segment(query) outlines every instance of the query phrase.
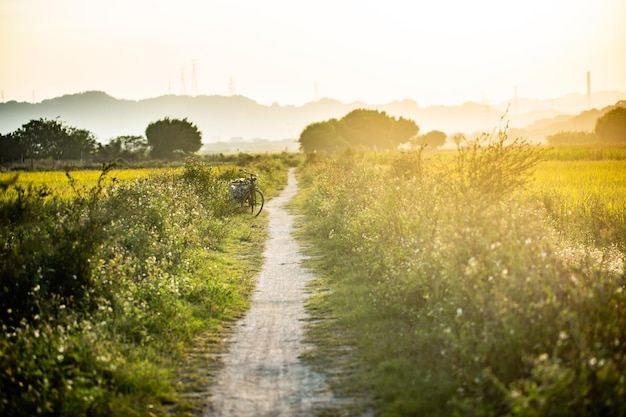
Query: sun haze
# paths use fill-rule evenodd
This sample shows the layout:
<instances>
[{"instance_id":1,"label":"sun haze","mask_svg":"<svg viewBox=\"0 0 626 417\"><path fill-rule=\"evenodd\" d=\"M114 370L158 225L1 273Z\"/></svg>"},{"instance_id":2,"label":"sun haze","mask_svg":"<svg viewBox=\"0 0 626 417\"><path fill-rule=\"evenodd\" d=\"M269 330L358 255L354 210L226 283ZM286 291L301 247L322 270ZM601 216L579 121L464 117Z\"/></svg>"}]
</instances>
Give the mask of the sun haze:
<instances>
[{"instance_id":1,"label":"sun haze","mask_svg":"<svg viewBox=\"0 0 626 417\"><path fill-rule=\"evenodd\" d=\"M170 94L214 95L240 94L264 104L298 105L326 96L348 102L359 100L374 104L409 98L421 104L458 104L468 101L504 101L514 97L552 98L574 92L586 93L586 71L590 71L593 91L626 91L626 4L625 0L499 0L359 1L215 0L211 1L167 0L1 0L0 5L0 86L3 100L34 101L90 90L101 90L117 98L140 99Z\"/></svg>"}]
</instances>

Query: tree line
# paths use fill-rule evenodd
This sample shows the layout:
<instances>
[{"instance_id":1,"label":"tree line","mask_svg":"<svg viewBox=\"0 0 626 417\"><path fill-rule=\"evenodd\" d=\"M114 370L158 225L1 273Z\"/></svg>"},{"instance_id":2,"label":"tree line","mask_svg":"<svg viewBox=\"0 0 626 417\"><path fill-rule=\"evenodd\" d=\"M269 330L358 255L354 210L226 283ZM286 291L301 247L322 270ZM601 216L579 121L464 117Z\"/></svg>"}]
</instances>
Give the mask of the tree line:
<instances>
[{"instance_id":1,"label":"tree line","mask_svg":"<svg viewBox=\"0 0 626 417\"><path fill-rule=\"evenodd\" d=\"M412 120L392 117L381 111L362 109L356 109L340 119L333 118L325 121L312 123L305 127L299 138L300 149L305 152L339 152L348 148L357 148L372 150L385 150L396 149L401 146L437 148L444 145L448 136L445 132L433 130L421 135L419 126ZM560 132L545 139L549 145L576 145L593 144L620 145L626 144L626 103L620 101L614 108L598 118L593 132ZM450 140L458 146L464 137L461 133L450 135Z\"/></svg>"},{"instance_id":2,"label":"tree line","mask_svg":"<svg viewBox=\"0 0 626 417\"><path fill-rule=\"evenodd\" d=\"M166 118L150 123L146 129L145 136L130 135L113 138L108 144L101 144L97 142L94 134L88 130L69 126L59 120L42 118L31 120L7 135L0 134L0 162L5 163L30 161L32 167L34 160L73 160L108 161L122 159L133 161L148 159L176 159L182 154L195 153L202 147L202 134L195 125L186 119L172 119Z\"/></svg>"},{"instance_id":3,"label":"tree line","mask_svg":"<svg viewBox=\"0 0 626 417\"><path fill-rule=\"evenodd\" d=\"M401 117L395 118L382 111L366 109L355 109L340 119L333 118L325 121L312 123L305 127L299 138L300 148L303 152L326 152L331 153L340 151L350 148L358 148L370 150L386 150L397 149L401 146L437 148L444 145L449 135L436 129L420 135L420 128L415 121Z\"/></svg>"},{"instance_id":4,"label":"tree line","mask_svg":"<svg viewBox=\"0 0 626 417\"><path fill-rule=\"evenodd\" d=\"M549 145L559 146L564 145L592 145L597 144L622 146L626 144L626 102L620 100L616 106L597 119L593 132L583 131L563 131L546 137L546 140Z\"/></svg>"}]
</instances>

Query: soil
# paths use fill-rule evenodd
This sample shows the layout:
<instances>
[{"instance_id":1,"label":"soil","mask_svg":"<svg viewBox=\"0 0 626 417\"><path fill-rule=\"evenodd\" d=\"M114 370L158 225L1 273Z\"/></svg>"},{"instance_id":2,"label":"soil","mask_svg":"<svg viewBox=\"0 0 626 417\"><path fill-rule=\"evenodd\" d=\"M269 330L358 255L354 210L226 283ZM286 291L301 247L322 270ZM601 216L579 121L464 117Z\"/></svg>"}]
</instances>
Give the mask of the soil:
<instances>
[{"instance_id":1,"label":"soil","mask_svg":"<svg viewBox=\"0 0 626 417\"><path fill-rule=\"evenodd\" d=\"M234 330L227 340L227 351L221 357L222 366L217 374L209 396L209 405L205 411L204 416L316 416L319 411L332 405L335 401L323 375L314 371L298 358L308 350L304 340L304 325L308 317L303 304L308 295L306 291L307 283L315 277L301 266L304 257L298 244L292 236L294 218L284 207L298 192L298 184L292 168L288 175L288 184L278 197L269 200L264 208L269 218L269 235L264 254L264 265L258 276L249 311L235 326Z\"/></svg>"}]
</instances>

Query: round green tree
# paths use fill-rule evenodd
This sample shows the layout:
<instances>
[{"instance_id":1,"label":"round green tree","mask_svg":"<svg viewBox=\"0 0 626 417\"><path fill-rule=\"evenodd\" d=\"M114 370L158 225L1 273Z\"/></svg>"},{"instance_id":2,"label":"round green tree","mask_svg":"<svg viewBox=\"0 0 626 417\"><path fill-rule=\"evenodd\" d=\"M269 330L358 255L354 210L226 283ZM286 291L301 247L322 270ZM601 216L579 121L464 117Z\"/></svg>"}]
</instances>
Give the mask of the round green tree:
<instances>
[{"instance_id":1,"label":"round green tree","mask_svg":"<svg viewBox=\"0 0 626 417\"><path fill-rule=\"evenodd\" d=\"M351 146L372 149L384 150L395 149L400 145L410 140L410 138L418 133L419 128L415 122L411 120L402 118L397 119L389 115L383 111L368 109L356 109L347 114L337 122L337 130L341 137Z\"/></svg>"},{"instance_id":2,"label":"round green tree","mask_svg":"<svg viewBox=\"0 0 626 417\"><path fill-rule=\"evenodd\" d=\"M146 137L148 144L151 148L151 157L159 159L174 159L177 151L185 153L195 153L202 147L202 135L196 126L186 119L171 119L166 117L165 119L150 123L146 129Z\"/></svg>"},{"instance_id":3,"label":"round green tree","mask_svg":"<svg viewBox=\"0 0 626 417\"><path fill-rule=\"evenodd\" d=\"M331 119L331 120L309 124L302 132L299 139L300 149L305 152L334 152L343 149L347 146L346 142L339 135L336 130L336 119Z\"/></svg>"},{"instance_id":4,"label":"round green tree","mask_svg":"<svg viewBox=\"0 0 626 417\"><path fill-rule=\"evenodd\" d=\"M432 130L422 135L417 136L413 141L413 145L431 147L435 149L439 147L444 145L447 137L446 133L441 131L436 130Z\"/></svg>"}]
</instances>

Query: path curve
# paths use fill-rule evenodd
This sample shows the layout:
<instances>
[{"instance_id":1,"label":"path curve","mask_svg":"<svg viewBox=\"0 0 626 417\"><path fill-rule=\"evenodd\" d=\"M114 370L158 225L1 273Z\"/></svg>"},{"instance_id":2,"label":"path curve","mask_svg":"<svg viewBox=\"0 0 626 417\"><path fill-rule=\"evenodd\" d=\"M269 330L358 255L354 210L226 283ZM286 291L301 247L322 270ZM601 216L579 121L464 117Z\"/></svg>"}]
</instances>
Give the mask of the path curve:
<instances>
[{"instance_id":1,"label":"path curve","mask_svg":"<svg viewBox=\"0 0 626 417\"><path fill-rule=\"evenodd\" d=\"M269 200L264 208L269 215L269 236L264 253L264 265L258 276L249 311L237 324L232 335L227 342L228 350L222 357L223 366L216 377L216 383L212 388L205 416L234 416L238 417L255 416L315 416L317 411L327 406L334 400L322 374L315 372L308 366L300 361L299 356L305 352L303 322L307 317L303 304L307 295L305 290L307 283L315 277L300 266L303 258L298 244L292 236L294 218L284 207L297 193L298 185L293 168L288 171L288 184L278 197Z\"/></svg>"}]
</instances>

